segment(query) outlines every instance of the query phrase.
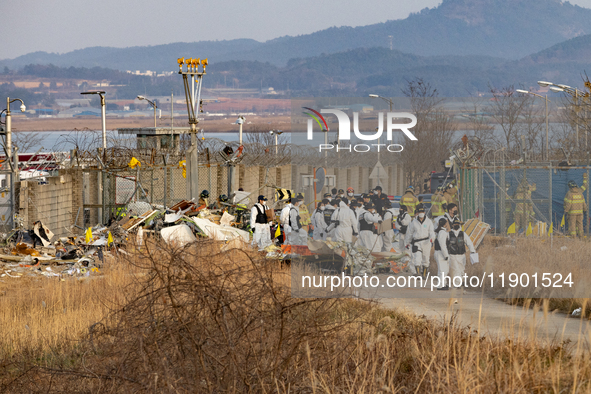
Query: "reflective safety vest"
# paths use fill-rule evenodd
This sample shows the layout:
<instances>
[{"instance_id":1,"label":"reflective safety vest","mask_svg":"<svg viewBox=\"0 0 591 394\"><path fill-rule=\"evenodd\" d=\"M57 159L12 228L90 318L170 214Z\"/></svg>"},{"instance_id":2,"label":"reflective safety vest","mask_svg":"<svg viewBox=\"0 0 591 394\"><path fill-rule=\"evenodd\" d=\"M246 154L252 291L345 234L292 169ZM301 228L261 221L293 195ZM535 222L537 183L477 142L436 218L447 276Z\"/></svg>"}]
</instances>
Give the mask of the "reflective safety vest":
<instances>
[{"instance_id":1,"label":"reflective safety vest","mask_svg":"<svg viewBox=\"0 0 591 394\"><path fill-rule=\"evenodd\" d=\"M587 205L581 190L577 187L569 190L566 195L564 199L564 210L567 214L574 215L583 214L584 211L587 210Z\"/></svg>"},{"instance_id":2,"label":"reflective safety vest","mask_svg":"<svg viewBox=\"0 0 591 394\"><path fill-rule=\"evenodd\" d=\"M434 194L431 201L431 216L436 217L444 215L445 211L443 206L448 204L444 197L439 191L438 193Z\"/></svg>"},{"instance_id":3,"label":"reflective safety vest","mask_svg":"<svg viewBox=\"0 0 591 394\"><path fill-rule=\"evenodd\" d=\"M408 214L412 217L413 216L414 216L415 211L418 200L415 195L409 192L406 192L401 199L400 204L406 206Z\"/></svg>"}]
</instances>

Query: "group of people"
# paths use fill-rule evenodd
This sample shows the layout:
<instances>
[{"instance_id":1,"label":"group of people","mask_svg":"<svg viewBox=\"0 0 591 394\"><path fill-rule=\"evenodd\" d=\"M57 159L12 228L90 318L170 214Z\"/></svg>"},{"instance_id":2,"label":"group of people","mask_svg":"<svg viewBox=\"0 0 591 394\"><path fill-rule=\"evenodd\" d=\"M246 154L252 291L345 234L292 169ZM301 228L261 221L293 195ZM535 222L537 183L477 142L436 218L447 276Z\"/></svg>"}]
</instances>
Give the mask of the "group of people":
<instances>
[{"instance_id":1,"label":"group of people","mask_svg":"<svg viewBox=\"0 0 591 394\"><path fill-rule=\"evenodd\" d=\"M415 195L413 186L409 186L401 200L398 213L379 185L369 193L362 194L356 198L353 188L348 188L346 195L344 190L333 189L332 193L326 193L310 217L313 228L312 239L319 241L329 240L351 243L356 236L355 245L364 247L370 252L394 251L395 227L399 232L398 252L409 248L411 252L410 266L415 274L426 278L430 262L431 247L435 248L434 254L443 285L439 290L447 290L452 283L445 278L463 277L466 262L465 251L476 252L470 237L462 231L458 211L458 206L454 201L458 190L451 184L445 188L440 187L432 198L431 217L435 218L433 222L428 216L424 205ZM302 195L290 199L280 213L279 221L284 237L284 243L291 245L307 245L308 232L302 221L301 211L305 207ZM254 243L262 248L271 243L267 202L266 196L260 195L251 211L251 227L254 232Z\"/></svg>"},{"instance_id":2,"label":"group of people","mask_svg":"<svg viewBox=\"0 0 591 394\"><path fill-rule=\"evenodd\" d=\"M462 231L462 223L458 215L458 206L454 203L448 203L444 214L434 219L437 224L437 228L435 228L432 220L427 217L424 205L419 203L416 207L416 214L413 220L408 213L406 206L401 205L401 213L396 221L400 223L400 244L410 250L412 254L411 267L417 275L426 279L430 262L430 256L431 248L434 247L435 251L434 255L442 285L438 290L447 290L454 285L453 279L463 276L466 263L466 249L475 254L475 248L469 236ZM462 283L460 278L456 285Z\"/></svg>"}]
</instances>

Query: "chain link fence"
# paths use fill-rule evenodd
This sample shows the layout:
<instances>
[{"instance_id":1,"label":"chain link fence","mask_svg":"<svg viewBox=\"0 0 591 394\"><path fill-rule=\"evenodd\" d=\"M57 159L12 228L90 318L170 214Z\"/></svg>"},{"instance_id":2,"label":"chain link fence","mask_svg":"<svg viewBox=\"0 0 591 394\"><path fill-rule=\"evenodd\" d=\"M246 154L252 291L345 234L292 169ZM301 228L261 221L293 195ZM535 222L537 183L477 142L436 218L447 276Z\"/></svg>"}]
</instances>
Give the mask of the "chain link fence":
<instances>
[{"instance_id":1,"label":"chain link fence","mask_svg":"<svg viewBox=\"0 0 591 394\"><path fill-rule=\"evenodd\" d=\"M491 232L504 235L514 223L516 233L525 232L531 223L533 235L547 235L551 225L554 232L568 233L567 222L564 210L564 198L569 189L568 181L572 180L585 189L584 196L587 203L589 202L589 188L584 186L584 173L589 177L590 167L584 166L556 167L549 165L531 165L523 166L497 166L465 167L460 170L461 211L464 219L475 217L491 225ZM585 211L584 216L585 235L589 233L589 212Z\"/></svg>"}]
</instances>

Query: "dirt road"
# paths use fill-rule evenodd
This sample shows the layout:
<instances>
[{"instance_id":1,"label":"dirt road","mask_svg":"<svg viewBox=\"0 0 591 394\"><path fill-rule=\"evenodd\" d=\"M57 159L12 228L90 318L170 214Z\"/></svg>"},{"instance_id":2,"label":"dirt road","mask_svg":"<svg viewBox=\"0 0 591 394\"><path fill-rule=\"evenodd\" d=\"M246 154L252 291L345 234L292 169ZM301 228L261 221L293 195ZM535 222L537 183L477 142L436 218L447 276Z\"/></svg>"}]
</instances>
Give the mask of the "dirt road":
<instances>
[{"instance_id":1,"label":"dirt road","mask_svg":"<svg viewBox=\"0 0 591 394\"><path fill-rule=\"evenodd\" d=\"M382 298L381 302L384 306L392 308L403 308L418 315L423 315L428 318L441 321L449 321L452 315L461 326L470 326L472 330L477 330L484 336L491 336L507 338L514 340L533 339L547 343L554 341L559 343L566 340L573 341L575 351L590 348L590 341L591 329L589 320L578 318L573 318L563 313L555 312L549 312L545 314L542 310L526 309L521 306L512 306L500 301L476 296L467 298L461 296L457 298L452 292L438 292L446 295L438 294L434 297L427 298L429 290L416 290L423 298L400 298L392 299ZM412 292L407 295L412 296Z\"/></svg>"}]
</instances>

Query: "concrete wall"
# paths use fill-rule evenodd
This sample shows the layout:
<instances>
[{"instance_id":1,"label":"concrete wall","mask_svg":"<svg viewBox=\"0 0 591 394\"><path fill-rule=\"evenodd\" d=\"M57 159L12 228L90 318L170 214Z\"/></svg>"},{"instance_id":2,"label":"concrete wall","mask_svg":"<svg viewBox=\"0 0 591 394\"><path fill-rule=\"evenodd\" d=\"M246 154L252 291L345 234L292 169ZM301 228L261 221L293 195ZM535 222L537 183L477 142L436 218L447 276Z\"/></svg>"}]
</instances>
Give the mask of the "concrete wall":
<instances>
[{"instance_id":1,"label":"concrete wall","mask_svg":"<svg viewBox=\"0 0 591 394\"><path fill-rule=\"evenodd\" d=\"M58 176L46 178L48 183L42 185L35 181L21 181L17 185L19 215L23 218L26 229L32 228L34 222L40 220L58 237L66 236L73 234L66 229L70 229L78 235L82 230L72 227L78 214L78 225L82 227L83 209L83 180L81 171L69 170L61 170Z\"/></svg>"}]
</instances>

